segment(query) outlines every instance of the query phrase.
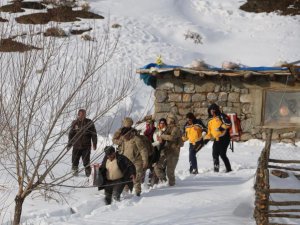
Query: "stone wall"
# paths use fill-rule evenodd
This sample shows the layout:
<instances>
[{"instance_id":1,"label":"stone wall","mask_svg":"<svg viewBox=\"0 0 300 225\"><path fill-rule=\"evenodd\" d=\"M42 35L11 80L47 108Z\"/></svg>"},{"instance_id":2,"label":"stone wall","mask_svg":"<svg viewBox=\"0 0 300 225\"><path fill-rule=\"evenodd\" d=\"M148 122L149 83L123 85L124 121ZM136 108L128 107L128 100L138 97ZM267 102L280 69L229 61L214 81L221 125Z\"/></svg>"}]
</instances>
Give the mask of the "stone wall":
<instances>
[{"instance_id":1,"label":"stone wall","mask_svg":"<svg viewBox=\"0 0 300 225\"><path fill-rule=\"evenodd\" d=\"M225 113L236 112L240 118L243 131L242 140L244 141L254 138L265 139L265 134L260 127L262 118L263 91L265 87L269 87L275 85L265 80L256 80L246 83L238 78L227 78L229 77L218 78L214 77L210 78L203 78L189 75L178 77L169 74L157 78L157 87L155 93L155 120L164 117L170 112L178 116L180 126L182 127L186 121L185 116L188 112L193 112L197 118L201 118L207 124L208 114L207 108L211 103L215 103L219 105ZM293 142L298 140L300 136L296 131L290 130L280 131L282 132L273 131L273 140L280 140L286 142Z\"/></svg>"}]
</instances>

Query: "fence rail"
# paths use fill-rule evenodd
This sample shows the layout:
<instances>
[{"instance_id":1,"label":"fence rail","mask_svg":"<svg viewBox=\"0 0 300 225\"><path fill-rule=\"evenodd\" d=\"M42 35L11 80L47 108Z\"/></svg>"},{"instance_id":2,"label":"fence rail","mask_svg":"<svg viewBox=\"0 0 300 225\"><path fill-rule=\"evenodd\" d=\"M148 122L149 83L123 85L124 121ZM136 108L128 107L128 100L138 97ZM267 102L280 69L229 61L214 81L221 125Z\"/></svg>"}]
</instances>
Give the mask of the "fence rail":
<instances>
[{"instance_id":1,"label":"fence rail","mask_svg":"<svg viewBox=\"0 0 300 225\"><path fill-rule=\"evenodd\" d=\"M255 186L254 184L255 194L255 203L254 216L257 225L279 225L279 223L269 223L269 218L281 218L300 219L300 209L296 207L297 206L300 207L300 201L270 201L270 194L300 194L300 189L290 189L274 188L270 188L269 171L270 168L283 170L294 171L300 171L299 168L286 167L275 165L274 164L278 163L283 164L300 164L300 160L287 160L270 158L271 146L272 137L273 129L266 129L266 142L264 147L258 160L258 165L256 173ZM296 209L289 208L270 210L270 206L294 206ZM284 224L280 223L280 225L290 225L288 224ZM287 214L289 213L295 213L293 214ZM270 162L272 165L269 165Z\"/></svg>"}]
</instances>

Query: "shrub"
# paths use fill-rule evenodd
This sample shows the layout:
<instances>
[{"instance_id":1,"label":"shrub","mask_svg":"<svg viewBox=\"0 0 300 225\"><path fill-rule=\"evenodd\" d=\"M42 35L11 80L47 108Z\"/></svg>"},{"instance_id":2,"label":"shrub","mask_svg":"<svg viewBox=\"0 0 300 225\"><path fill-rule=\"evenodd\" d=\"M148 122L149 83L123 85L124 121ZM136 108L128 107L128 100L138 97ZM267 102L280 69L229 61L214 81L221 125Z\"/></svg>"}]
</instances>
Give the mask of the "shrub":
<instances>
[{"instance_id":1,"label":"shrub","mask_svg":"<svg viewBox=\"0 0 300 225\"><path fill-rule=\"evenodd\" d=\"M120 28L121 26L122 25L115 23L117 24L113 24L112 27L113 28Z\"/></svg>"},{"instance_id":2,"label":"shrub","mask_svg":"<svg viewBox=\"0 0 300 225\"><path fill-rule=\"evenodd\" d=\"M53 28L49 28L45 31L44 35L46 36L61 37L65 37L67 36L66 32L62 29L57 27L51 27Z\"/></svg>"},{"instance_id":3,"label":"shrub","mask_svg":"<svg viewBox=\"0 0 300 225\"><path fill-rule=\"evenodd\" d=\"M189 30L183 35L185 36L185 40L187 39L191 39L193 40L195 44L202 44L202 38L200 34L196 32L193 32Z\"/></svg>"}]
</instances>

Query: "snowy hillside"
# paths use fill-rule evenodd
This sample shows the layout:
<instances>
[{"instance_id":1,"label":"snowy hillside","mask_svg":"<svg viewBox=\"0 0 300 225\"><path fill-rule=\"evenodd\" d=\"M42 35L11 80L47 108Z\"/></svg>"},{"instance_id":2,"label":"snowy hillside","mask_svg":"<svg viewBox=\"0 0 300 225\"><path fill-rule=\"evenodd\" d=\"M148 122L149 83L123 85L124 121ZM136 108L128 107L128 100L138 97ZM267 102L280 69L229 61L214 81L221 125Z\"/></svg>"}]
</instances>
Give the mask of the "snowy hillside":
<instances>
[{"instance_id":1,"label":"snowy hillside","mask_svg":"<svg viewBox=\"0 0 300 225\"><path fill-rule=\"evenodd\" d=\"M115 66L124 67L131 64L134 70L154 61L159 54L165 63L176 65L186 65L197 59L205 60L209 65L220 66L223 61L231 61L249 66L272 66L279 61L293 62L300 59L300 16L280 16L274 13L268 14L264 13L258 14L241 11L238 7L246 1L224 0L137 0L90 0L91 11L104 16L105 20L75 22L82 27L88 27L94 23L96 28L100 30L103 24L120 24L121 38L115 54L110 64L111 69ZM151 188L144 184L141 197L128 195L124 196L121 202L115 203L110 206L105 206L103 199L104 195L103 191L98 192L96 188L87 187L88 181L83 175L69 181L67 185L79 184L85 188L78 188L62 187L60 191L64 193L64 199L59 202L49 199L45 200L42 193L34 194L25 201L23 213L23 224L97 225L102 224L137 224L192 225L196 224L237 225L254 225L253 213L254 195L253 186L258 157L264 145L262 141L252 140L245 143L236 144L234 153L228 151L228 156L231 161L233 172L226 174L224 166L221 162L221 173L215 174L212 168L211 143L197 154L199 169L199 175L190 175L188 171L188 143L181 149L180 158L176 171L176 178L177 182L175 187L169 187L165 184L160 184ZM153 89L143 83L136 74L137 85L134 93L126 100L118 113L114 127L118 127L121 119L124 115L131 115L136 121L147 113L153 111ZM7 199L0 195L6 213L2 222L8 225L13 215L13 201L15 194L15 186ZM280 151L292 151L299 150L300 142L297 146L282 144L274 144L274 148ZM200 34L202 38L202 44L196 44L190 39L185 39L185 35L188 31ZM61 26L66 30L75 24L67 23ZM103 150L99 147L98 152L91 153L97 155ZM105 139L99 138L100 142ZM106 142L100 145L105 146ZM63 169L68 168L68 164Z\"/></svg>"},{"instance_id":2,"label":"snowy hillside","mask_svg":"<svg viewBox=\"0 0 300 225\"><path fill-rule=\"evenodd\" d=\"M197 59L202 59L207 63L218 67L225 61L231 61L249 66L272 66L280 61L292 62L298 60L300 54L298 50L300 29L300 17L280 16L276 14L270 14L262 13L258 14L241 11L238 7L246 1L225 0L191 0L185 1L167 0L163 1L155 0L150 2L145 0L138 1L128 0L124 1L91 1L94 10L98 13L109 13L111 23L117 23L121 25L121 42L114 62L123 63L132 62L135 69L154 61L159 54L165 63L176 65L186 65ZM141 97L137 101L143 100L140 104L135 103L137 109L142 110L138 107L145 104L144 99L148 99L152 89L145 86L140 82L142 86L137 91ZM203 44L196 44L190 39L185 39L185 35L188 31L195 32L201 35ZM152 105L147 104L147 108L151 109Z\"/></svg>"}]
</instances>

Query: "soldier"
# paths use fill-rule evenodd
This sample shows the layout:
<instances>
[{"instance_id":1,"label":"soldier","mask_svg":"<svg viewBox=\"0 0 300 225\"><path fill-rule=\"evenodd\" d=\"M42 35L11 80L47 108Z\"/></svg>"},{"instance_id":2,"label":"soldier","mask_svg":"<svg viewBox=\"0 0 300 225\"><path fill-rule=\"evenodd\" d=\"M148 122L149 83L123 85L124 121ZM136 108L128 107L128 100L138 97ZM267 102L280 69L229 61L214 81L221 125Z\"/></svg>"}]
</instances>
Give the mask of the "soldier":
<instances>
[{"instance_id":1,"label":"soldier","mask_svg":"<svg viewBox=\"0 0 300 225\"><path fill-rule=\"evenodd\" d=\"M70 149L73 145L72 158L72 170L74 176L78 176L78 166L81 157L85 168L85 173L88 178L91 173L90 160L91 146L95 151L97 147L97 134L95 126L92 120L86 118L86 110L81 108L78 112L78 116L76 120L73 121L71 127L68 138L68 143L67 148Z\"/></svg>"},{"instance_id":2,"label":"soldier","mask_svg":"<svg viewBox=\"0 0 300 225\"><path fill-rule=\"evenodd\" d=\"M179 128L177 125L177 119L175 115L169 114L166 119L167 121L167 125L168 125L166 130L158 139L160 143L166 142L163 154L162 153L160 159L158 162L155 166L155 172L161 181L167 180L166 179L166 175L164 171L164 160L166 160L166 169L168 181L170 186L174 186L175 184L175 169L179 158L180 148L182 145L181 133Z\"/></svg>"},{"instance_id":3,"label":"soldier","mask_svg":"<svg viewBox=\"0 0 300 225\"><path fill-rule=\"evenodd\" d=\"M99 169L99 170L102 175L104 179L103 187L98 187L98 191L104 188L105 192L105 201L107 205L111 204L112 198L117 201L120 201L120 196L123 190L125 185L132 182L135 178L136 172L135 167L131 161L126 157L115 152L115 148L112 146L106 146L104 150L105 156Z\"/></svg>"},{"instance_id":4,"label":"soldier","mask_svg":"<svg viewBox=\"0 0 300 225\"><path fill-rule=\"evenodd\" d=\"M119 144L120 142L119 148L119 152L125 156L135 165L136 171L136 178L134 184L135 191L137 196L140 196L141 192L141 185L144 172L148 167L148 151L142 139L137 135L137 131L133 128L129 127L123 127L120 132L120 136L118 139Z\"/></svg>"},{"instance_id":5,"label":"soldier","mask_svg":"<svg viewBox=\"0 0 300 225\"><path fill-rule=\"evenodd\" d=\"M132 128L133 122L132 118L128 117L125 117L122 122L122 127L120 128L114 133L112 141L113 143L114 144L118 146L122 144L122 140L120 139L121 135L122 128L126 127L127 128Z\"/></svg>"}]
</instances>

